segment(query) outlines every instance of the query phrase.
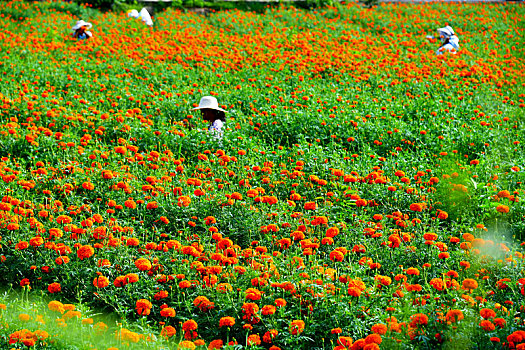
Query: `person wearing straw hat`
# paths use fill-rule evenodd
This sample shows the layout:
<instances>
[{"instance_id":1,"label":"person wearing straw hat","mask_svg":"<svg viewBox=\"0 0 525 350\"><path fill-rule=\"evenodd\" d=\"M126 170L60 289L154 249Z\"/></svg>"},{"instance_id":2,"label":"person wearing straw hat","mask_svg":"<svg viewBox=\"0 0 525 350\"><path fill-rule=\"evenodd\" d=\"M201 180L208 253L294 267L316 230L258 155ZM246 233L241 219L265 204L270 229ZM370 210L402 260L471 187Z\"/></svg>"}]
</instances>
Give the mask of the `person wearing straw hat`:
<instances>
[{"instance_id":1,"label":"person wearing straw hat","mask_svg":"<svg viewBox=\"0 0 525 350\"><path fill-rule=\"evenodd\" d=\"M440 40L442 44L435 53L438 55L445 54L443 53L448 52L452 54L456 54L459 49L459 40L458 36L454 32L453 28L447 25L446 27L440 28L436 30L439 36ZM427 36L427 38L433 39L435 37Z\"/></svg>"},{"instance_id":2,"label":"person wearing straw hat","mask_svg":"<svg viewBox=\"0 0 525 350\"><path fill-rule=\"evenodd\" d=\"M83 40L91 38L93 36L92 34L89 30L92 26L92 24L83 20L79 20L72 29L73 32L72 36L77 39L79 40Z\"/></svg>"},{"instance_id":3,"label":"person wearing straw hat","mask_svg":"<svg viewBox=\"0 0 525 350\"><path fill-rule=\"evenodd\" d=\"M219 107L218 102L216 98L212 96L205 96L201 98L198 106L191 109L192 110L200 110L202 116L204 120L209 122L208 131L209 132L214 135L214 137L218 139L222 139L223 133L222 129L224 125L225 120L225 114L227 111Z\"/></svg>"},{"instance_id":4,"label":"person wearing straw hat","mask_svg":"<svg viewBox=\"0 0 525 350\"><path fill-rule=\"evenodd\" d=\"M153 21L151 17L151 16L146 8L142 8L140 12L134 9L128 11L128 16L137 19L142 19L143 22L150 27L153 26Z\"/></svg>"}]
</instances>

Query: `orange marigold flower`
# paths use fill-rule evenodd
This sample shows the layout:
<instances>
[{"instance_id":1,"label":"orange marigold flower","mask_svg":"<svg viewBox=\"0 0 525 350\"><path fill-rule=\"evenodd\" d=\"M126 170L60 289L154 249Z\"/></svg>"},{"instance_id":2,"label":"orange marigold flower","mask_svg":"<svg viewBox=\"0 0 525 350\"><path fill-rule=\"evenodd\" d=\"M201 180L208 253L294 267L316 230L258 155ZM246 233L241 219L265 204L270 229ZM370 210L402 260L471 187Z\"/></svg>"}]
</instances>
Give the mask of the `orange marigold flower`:
<instances>
[{"instance_id":1,"label":"orange marigold flower","mask_svg":"<svg viewBox=\"0 0 525 350\"><path fill-rule=\"evenodd\" d=\"M232 327L235 323L235 319L232 317L222 317L219 322L219 326L222 327Z\"/></svg>"},{"instance_id":2,"label":"orange marigold flower","mask_svg":"<svg viewBox=\"0 0 525 350\"><path fill-rule=\"evenodd\" d=\"M177 205L180 207L188 207L191 203L191 198L187 196L179 196L178 199Z\"/></svg>"},{"instance_id":3,"label":"orange marigold flower","mask_svg":"<svg viewBox=\"0 0 525 350\"><path fill-rule=\"evenodd\" d=\"M504 328L506 324L506 320L502 318L495 318L492 320L494 324L500 328Z\"/></svg>"},{"instance_id":4,"label":"orange marigold flower","mask_svg":"<svg viewBox=\"0 0 525 350\"><path fill-rule=\"evenodd\" d=\"M375 280L379 282L380 284L385 286L389 286L392 282L391 278L387 276L377 275L375 276Z\"/></svg>"},{"instance_id":5,"label":"orange marigold flower","mask_svg":"<svg viewBox=\"0 0 525 350\"><path fill-rule=\"evenodd\" d=\"M136 274L134 273L130 273L125 276L127 280L128 283L133 283L138 282L139 278L140 277Z\"/></svg>"},{"instance_id":6,"label":"orange marigold flower","mask_svg":"<svg viewBox=\"0 0 525 350\"><path fill-rule=\"evenodd\" d=\"M350 349L350 348L354 349L355 348L351 346L354 344L352 338L348 336L340 336L337 340L337 344L345 349ZM354 347L357 349L362 349L364 345L365 345L364 340L361 339L362 343L361 346L358 345ZM360 344L358 343L356 342L356 344Z\"/></svg>"},{"instance_id":7,"label":"orange marigold flower","mask_svg":"<svg viewBox=\"0 0 525 350\"><path fill-rule=\"evenodd\" d=\"M476 280L472 279L465 279L462 283L463 288L467 290L473 290L478 288L478 283Z\"/></svg>"},{"instance_id":8,"label":"orange marigold flower","mask_svg":"<svg viewBox=\"0 0 525 350\"><path fill-rule=\"evenodd\" d=\"M48 289L49 293L56 293L61 291L61 287L60 283L56 283L56 282L48 285Z\"/></svg>"},{"instance_id":9,"label":"orange marigold flower","mask_svg":"<svg viewBox=\"0 0 525 350\"><path fill-rule=\"evenodd\" d=\"M199 327L198 326L197 322L191 319L186 321L185 321L182 326L182 329L186 332L194 331L195 330Z\"/></svg>"},{"instance_id":10,"label":"orange marigold flower","mask_svg":"<svg viewBox=\"0 0 525 350\"><path fill-rule=\"evenodd\" d=\"M314 202L306 202L304 205L304 209L307 210L316 210L317 208L317 204Z\"/></svg>"},{"instance_id":11,"label":"orange marigold flower","mask_svg":"<svg viewBox=\"0 0 525 350\"><path fill-rule=\"evenodd\" d=\"M136 303L136 310L139 315L149 315L152 307L152 304L149 300L145 299L139 299Z\"/></svg>"},{"instance_id":12,"label":"orange marigold flower","mask_svg":"<svg viewBox=\"0 0 525 350\"><path fill-rule=\"evenodd\" d=\"M497 196L501 198L509 198L511 196L509 191L505 190L504 190L497 192Z\"/></svg>"},{"instance_id":13,"label":"orange marigold flower","mask_svg":"<svg viewBox=\"0 0 525 350\"><path fill-rule=\"evenodd\" d=\"M335 227L331 227L327 229L326 233L326 237L328 237L332 238L337 236L340 232L339 228Z\"/></svg>"},{"instance_id":14,"label":"orange marigold flower","mask_svg":"<svg viewBox=\"0 0 525 350\"><path fill-rule=\"evenodd\" d=\"M261 344L261 340L258 334L253 334L249 336L247 340L247 345L250 346L255 345L259 345Z\"/></svg>"},{"instance_id":15,"label":"orange marigold flower","mask_svg":"<svg viewBox=\"0 0 525 350\"><path fill-rule=\"evenodd\" d=\"M411 327L415 328L419 326L424 326L428 324L428 316L424 314L419 313L411 316L411 320L410 325Z\"/></svg>"},{"instance_id":16,"label":"orange marigold flower","mask_svg":"<svg viewBox=\"0 0 525 350\"><path fill-rule=\"evenodd\" d=\"M449 322L454 323L464 319L464 316L461 310L452 309L454 310L448 310L445 316L445 319Z\"/></svg>"},{"instance_id":17,"label":"orange marigold flower","mask_svg":"<svg viewBox=\"0 0 525 350\"><path fill-rule=\"evenodd\" d=\"M131 199L129 199L125 201L124 204L127 208L134 209L136 209L137 205L135 201Z\"/></svg>"},{"instance_id":18,"label":"orange marigold flower","mask_svg":"<svg viewBox=\"0 0 525 350\"><path fill-rule=\"evenodd\" d=\"M496 315L495 311L491 309L485 308L484 308L480 310L480 316L484 319L490 319L495 317Z\"/></svg>"},{"instance_id":19,"label":"orange marigold flower","mask_svg":"<svg viewBox=\"0 0 525 350\"><path fill-rule=\"evenodd\" d=\"M42 237L38 236L37 236L30 239L29 243L32 247L36 247L41 246L44 242Z\"/></svg>"},{"instance_id":20,"label":"orange marigold flower","mask_svg":"<svg viewBox=\"0 0 525 350\"><path fill-rule=\"evenodd\" d=\"M213 302L209 301L209 299L203 296L199 296L195 298L193 302L194 306L198 307L202 312L208 311L214 308L215 307Z\"/></svg>"},{"instance_id":21,"label":"orange marigold flower","mask_svg":"<svg viewBox=\"0 0 525 350\"><path fill-rule=\"evenodd\" d=\"M387 326L383 324L374 324L371 329L373 333L380 334L378 335L382 335L386 334L387 330Z\"/></svg>"},{"instance_id":22,"label":"orange marigold flower","mask_svg":"<svg viewBox=\"0 0 525 350\"><path fill-rule=\"evenodd\" d=\"M287 305L287 304L286 300L282 299L283 298L279 298L275 300L275 303L277 307L283 307Z\"/></svg>"},{"instance_id":23,"label":"orange marigold flower","mask_svg":"<svg viewBox=\"0 0 525 350\"><path fill-rule=\"evenodd\" d=\"M488 332L493 331L495 330L495 326L491 321L487 320L482 320L479 325L484 330Z\"/></svg>"},{"instance_id":24,"label":"orange marigold flower","mask_svg":"<svg viewBox=\"0 0 525 350\"><path fill-rule=\"evenodd\" d=\"M191 282L187 280L182 280L184 281L179 282L179 288L183 289L186 288L190 288L192 286Z\"/></svg>"},{"instance_id":25,"label":"orange marigold flower","mask_svg":"<svg viewBox=\"0 0 525 350\"><path fill-rule=\"evenodd\" d=\"M278 335L278 331L275 329L271 329L265 333L263 337L263 341L266 343L272 343L273 339L275 339Z\"/></svg>"},{"instance_id":26,"label":"orange marigold flower","mask_svg":"<svg viewBox=\"0 0 525 350\"><path fill-rule=\"evenodd\" d=\"M98 288L104 288L108 286L109 284L109 279L104 276L99 276L93 280L93 285Z\"/></svg>"},{"instance_id":27,"label":"orange marigold flower","mask_svg":"<svg viewBox=\"0 0 525 350\"><path fill-rule=\"evenodd\" d=\"M442 211L440 210L437 215L438 219L444 220L448 218L448 213L444 211Z\"/></svg>"},{"instance_id":28,"label":"orange marigold flower","mask_svg":"<svg viewBox=\"0 0 525 350\"><path fill-rule=\"evenodd\" d=\"M148 259L144 258L140 258L135 261L135 266L141 271L146 271L151 269L152 268L152 264L151 263Z\"/></svg>"},{"instance_id":29,"label":"orange marigold flower","mask_svg":"<svg viewBox=\"0 0 525 350\"><path fill-rule=\"evenodd\" d=\"M304 331L305 325L304 321L300 320L295 320L290 323L290 332L292 335L296 335L300 334Z\"/></svg>"},{"instance_id":30,"label":"orange marigold flower","mask_svg":"<svg viewBox=\"0 0 525 350\"><path fill-rule=\"evenodd\" d=\"M423 208L423 206L419 203L414 203L410 205L409 209L416 212L422 212Z\"/></svg>"},{"instance_id":31,"label":"orange marigold flower","mask_svg":"<svg viewBox=\"0 0 525 350\"><path fill-rule=\"evenodd\" d=\"M222 349L220 348L222 348L224 344L222 340L218 339L211 341L209 345L208 346L208 350Z\"/></svg>"},{"instance_id":32,"label":"orange marigold flower","mask_svg":"<svg viewBox=\"0 0 525 350\"><path fill-rule=\"evenodd\" d=\"M165 326L161 331L161 335L168 338L173 336L176 334L176 330L174 327L170 326Z\"/></svg>"},{"instance_id":33,"label":"orange marigold flower","mask_svg":"<svg viewBox=\"0 0 525 350\"><path fill-rule=\"evenodd\" d=\"M435 289L439 291L442 291L444 287L444 283L442 279L440 278L433 278L433 279L429 281L429 284Z\"/></svg>"},{"instance_id":34,"label":"orange marigold flower","mask_svg":"<svg viewBox=\"0 0 525 350\"><path fill-rule=\"evenodd\" d=\"M367 206L368 202L367 200L363 199L359 198L361 199L357 199L355 203L357 207L362 207Z\"/></svg>"},{"instance_id":35,"label":"orange marigold flower","mask_svg":"<svg viewBox=\"0 0 525 350\"><path fill-rule=\"evenodd\" d=\"M84 245L77 250L77 254L78 258L82 260L88 258L89 258L94 255L94 250L92 246L88 245Z\"/></svg>"},{"instance_id":36,"label":"orange marigold flower","mask_svg":"<svg viewBox=\"0 0 525 350\"><path fill-rule=\"evenodd\" d=\"M151 210L158 208L158 203L154 201L149 203L148 203L146 207L146 209Z\"/></svg>"},{"instance_id":37,"label":"orange marigold flower","mask_svg":"<svg viewBox=\"0 0 525 350\"><path fill-rule=\"evenodd\" d=\"M525 339L525 332L523 331L516 331L507 336L507 341L517 344L523 342Z\"/></svg>"},{"instance_id":38,"label":"orange marigold flower","mask_svg":"<svg viewBox=\"0 0 525 350\"><path fill-rule=\"evenodd\" d=\"M166 317L174 317L176 315L176 311L172 308L166 307L168 308L163 308L160 313L161 316Z\"/></svg>"},{"instance_id":39,"label":"orange marigold flower","mask_svg":"<svg viewBox=\"0 0 525 350\"><path fill-rule=\"evenodd\" d=\"M424 239L429 241L433 241L437 239L438 235L432 232L428 233L425 233L423 236Z\"/></svg>"},{"instance_id":40,"label":"orange marigold flower","mask_svg":"<svg viewBox=\"0 0 525 350\"><path fill-rule=\"evenodd\" d=\"M411 267L406 270L406 274L408 275L412 275L419 276L420 274L420 273L419 269Z\"/></svg>"},{"instance_id":41,"label":"orange marigold flower","mask_svg":"<svg viewBox=\"0 0 525 350\"><path fill-rule=\"evenodd\" d=\"M344 254L341 252L337 250L335 250L331 252L329 256L331 261L338 262L340 262L344 260Z\"/></svg>"},{"instance_id":42,"label":"orange marigold flower","mask_svg":"<svg viewBox=\"0 0 525 350\"><path fill-rule=\"evenodd\" d=\"M368 344L373 344L371 343L377 344L381 344L382 340L381 336L378 334L369 334L365 339L365 343Z\"/></svg>"},{"instance_id":43,"label":"orange marigold flower","mask_svg":"<svg viewBox=\"0 0 525 350\"><path fill-rule=\"evenodd\" d=\"M16 250L23 250L29 247L29 243L25 241L21 241L17 243L15 247Z\"/></svg>"},{"instance_id":44,"label":"orange marigold flower","mask_svg":"<svg viewBox=\"0 0 525 350\"><path fill-rule=\"evenodd\" d=\"M504 205L498 205L496 208L496 210L500 213L507 213L511 210L510 209L508 206Z\"/></svg>"},{"instance_id":45,"label":"orange marigold flower","mask_svg":"<svg viewBox=\"0 0 525 350\"><path fill-rule=\"evenodd\" d=\"M272 305L266 305L262 308L261 313L264 315L273 315L276 311L276 307Z\"/></svg>"},{"instance_id":46,"label":"orange marigold flower","mask_svg":"<svg viewBox=\"0 0 525 350\"><path fill-rule=\"evenodd\" d=\"M237 192L235 192L231 194L230 198L233 199L238 200L242 200L243 197L241 196L243 195Z\"/></svg>"},{"instance_id":47,"label":"orange marigold flower","mask_svg":"<svg viewBox=\"0 0 525 350\"><path fill-rule=\"evenodd\" d=\"M18 315L18 319L25 322L30 320L31 318L31 316L27 314L23 313L22 313Z\"/></svg>"},{"instance_id":48,"label":"orange marigold flower","mask_svg":"<svg viewBox=\"0 0 525 350\"><path fill-rule=\"evenodd\" d=\"M193 342L188 340L184 340L179 343L177 349L180 350L193 350L197 347L196 346Z\"/></svg>"},{"instance_id":49,"label":"orange marigold flower","mask_svg":"<svg viewBox=\"0 0 525 350\"><path fill-rule=\"evenodd\" d=\"M139 244L139 240L136 238L128 238L126 242L126 245L129 246L138 246Z\"/></svg>"},{"instance_id":50,"label":"orange marigold flower","mask_svg":"<svg viewBox=\"0 0 525 350\"><path fill-rule=\"evenodd\" d=\"M56 301L53 301L49 302L48 307L50 311L58 312L63 313L65 310L64 306L61 302L54 300Z\"/></svg>"},{"instance_id":51,"label":"orange marigold flower","mask_svg":"<svg viewBox=\"0 0 525 350\"><path fill-rule=\"evenodd\" d=\"M120 276L116 277L113 283L114 286L117 287L122 287L126 285L127 283L127 278L124 276Z\"/></svg>"},{"instance_id":52,"label":"orange marigold flower","mask_svg":"<svg viewBox=\"0 0 525 350\"><path fill-rule=\"evenodd\" d=\"M249 288L245 291L246 297L246 299L253 300L251 301L256 301L261 299L261 292L258 290L254 288Z\"/></svg>"}]
</instances>

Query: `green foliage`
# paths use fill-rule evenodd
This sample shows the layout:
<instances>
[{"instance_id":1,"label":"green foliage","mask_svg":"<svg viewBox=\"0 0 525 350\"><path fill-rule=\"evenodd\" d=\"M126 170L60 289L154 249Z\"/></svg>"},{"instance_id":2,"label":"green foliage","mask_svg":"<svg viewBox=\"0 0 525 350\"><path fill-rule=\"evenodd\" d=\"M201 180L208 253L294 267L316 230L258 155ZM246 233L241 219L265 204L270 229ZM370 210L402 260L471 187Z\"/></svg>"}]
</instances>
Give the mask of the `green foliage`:
<instances>
[{"instance_id":1,"label":"green foliage","mask_svg":"<svg viewBox=\"0 0 525 350\"><path fill-rule=\"evenodd\" d=\"M20 291L26 282L43 299L33 304L3 297L10 329L0 327L0 347L7 347L14 329L36 329L38 321L23 323L17 315L54 298L77 303L87 317L97 313L111 327L101 346L94 338L92 347L125 346L115 335L123 326L157 341L129 344L136 348L176 348L185 335L180 324L193 319L204 348L214 339L238 341L228 349L248 348L247 337L278 331L273 344L286 349L332 349L344 335L356 340L368 337L378 323L396 329L383 335L381 346L388 349L453 348L458 341L470 348L483 349L493 336L503 339L522 326L524 250L524 165L523 96L519 56L510 54L522 39L515 34L523 21L523 7L488 4L458 6L442 3L364 8L356 4L325 6L320 2L307 3L308 11L285 5L258 5L257 10L208 11L203 15L172 9L157 13L153 29L118 12L104 12L73 4L17 2L18 8L0 3L0 10L12 17L0 17L0 76L2 87L0 98L0 284ZM457 15L453 23L461 34L462 52L437 58L422 34L444 20L452 8ZM191 108L204 95L214 95L228 112L222 140L207 132L208 124ZM83 325L71 321L74 331L62 334L52 313L46 323L57 340L48 347L73 348ZM80 16L95 23L93 40L78 42L67 38L68 27ZM487 332L480 327L480 308L491 308L507 325ZM149 315L140 315L136 301L146 299L152 303ZM163 339L161 322L177 329L177 337ZM306 322L303 332L295 336L289 326L294 319ZM442 319L452 310L460 310L465 318L456 322ZM424 314L428 323L408 328L415 314ZM236 318L230 328L218 326L222 317ZM261 310L250 316L243 309L251 302ZM172 318L160 314L166 304L177 312ZM470 278L479 285L471 290L462 285ZM124 12L136 4L122 3L117 10ZM53 283L60 283L60 292L48 290ZM101 276L107 279L107 287L95 283ZM287 304L272 311L281 297ZM138 264L138 259L147 259L152 266ZM208 298L207 308L195 301ZM89 245L94 254L80 254ZM92 341L87 336L78 347ZM271 346L266 341L255 349Z\"/></svg>"}]
</instances>

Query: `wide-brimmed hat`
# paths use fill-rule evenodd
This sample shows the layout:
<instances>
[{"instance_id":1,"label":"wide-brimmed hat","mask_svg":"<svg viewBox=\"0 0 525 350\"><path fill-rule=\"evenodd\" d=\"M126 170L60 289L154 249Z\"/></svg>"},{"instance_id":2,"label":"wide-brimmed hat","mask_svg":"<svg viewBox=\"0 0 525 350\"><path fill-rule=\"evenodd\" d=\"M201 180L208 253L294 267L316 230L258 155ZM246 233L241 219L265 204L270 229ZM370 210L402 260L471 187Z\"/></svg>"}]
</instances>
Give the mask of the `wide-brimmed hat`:
<instances>
[{"instance_id":1,"label":"wide-brimmed hat","mask_svg":"<svg viewBox=\"0 0 525 350\"><path fill-rule=\"evenodd\" d=\"M149 26L153 26L153 21L150 14L146 8L142 8L139 14L139 18L141 18L145 24Z\"/></svg>"},{"instance_id":2,"label":"wide-brimmed hat","mask_svg":"<svg viewBox=\"0 0 525 350\"><path fill-rule=\"evenodd\" d=\"M83 20L78 20L74 27L72 27L72 30L75 31L79 29L84 26L85 26L89 27L86 29L90 29L92 26L92 24Z\"/></svg>"},{"instance_id":3,"label":"wide-brimmed hat","mask_svg":"<svg viewBox=\"0 0 525 350\"><path fill-rule=\"evenodd\" d=\"M129 10L127 13L128 16L134 18L138 18L139 16L139 12L135 9L131 9L133 10Z\"/></svg>"},{"instance_id":4,"label":"wide-brimmed hat","mask_svg":"<svg viewBox=\"0 0 525 350\"><path fill-rule=\"evenodd\" d=\"M218 102L216 98L212 96L205 96L201 98L201 99L198 106L191 109L192 110L211 109L218 110L224 112L228 112L218 106Z\"/></svg>"},{"instance_id":5,"label":"wide-brimmed hat","mask_svg":"<svg viewBox=\"0 0 525 350\"><path fill-rule=\"evenodd\" d=\"M447 27L437 29L437 32L440 33L441 33L447 37L449 37L455 35L455 33L451 26L445 26Z\"/></svg>"}]
</instances>

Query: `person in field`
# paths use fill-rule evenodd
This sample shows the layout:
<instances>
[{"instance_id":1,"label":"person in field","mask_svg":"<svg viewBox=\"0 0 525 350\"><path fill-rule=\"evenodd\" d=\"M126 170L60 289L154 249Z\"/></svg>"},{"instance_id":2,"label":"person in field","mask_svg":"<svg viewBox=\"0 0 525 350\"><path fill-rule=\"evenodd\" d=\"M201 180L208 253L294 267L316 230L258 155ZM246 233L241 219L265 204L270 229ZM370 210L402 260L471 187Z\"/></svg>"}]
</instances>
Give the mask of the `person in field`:
<instances>
[{"instance_id":1,"label":"person in field","mask_svg":"<svg viewBox=\"0 0 525 350\"><path fill-rule=\"evenodd\" d=\"M88 22L82 21L84 20L79 20L72 29L73 32L72 35L75 39L80 40L85 40L89 39L93 36L91 32L89 30L92 26L92 24Z\"/></svg>"},{"instance_id":2,"label":"person in field","mask_svg":"<svg viewBox=\"0 0 525 350\"><path fill-rule=\"evenodd\" d=\"M439 36L440 42L441 40L441 45L436 52L436 55L440 55L448 52L452 54L456 54L459 49L459 38L455 33L452 27L448 26L442 28L436 29ZM427 36L428 39L435 39L431 36Z\"/></svg>"},{"instance_id":3,"label":"person in field","mask_svg":"<svg viewBox=\"0 0 525 350\"><path fill-rule=\"evenodd\" d=\"M200 110L202 116L205 121L209 122L208 131L210 133L217 139L222 139L223 133L223 129L225 121L225 114L227 111L223 109L218 106L218 102L216 98L212 96L205 96L201 98L198 106L190 110Z\"/></svg>"},{"instance_id":4,"label":"person in field","mask_svg":"<svg viewBox=\"0 0 525 350\"><path fill-rule=\"evenodd\" d=\"M134 9L128 11L128 16L137 19L142 19L143 22L148 26L153 26L153 21L150 14L146 8L142 8L140 12Z\"/></svg>"}]
</instances>

